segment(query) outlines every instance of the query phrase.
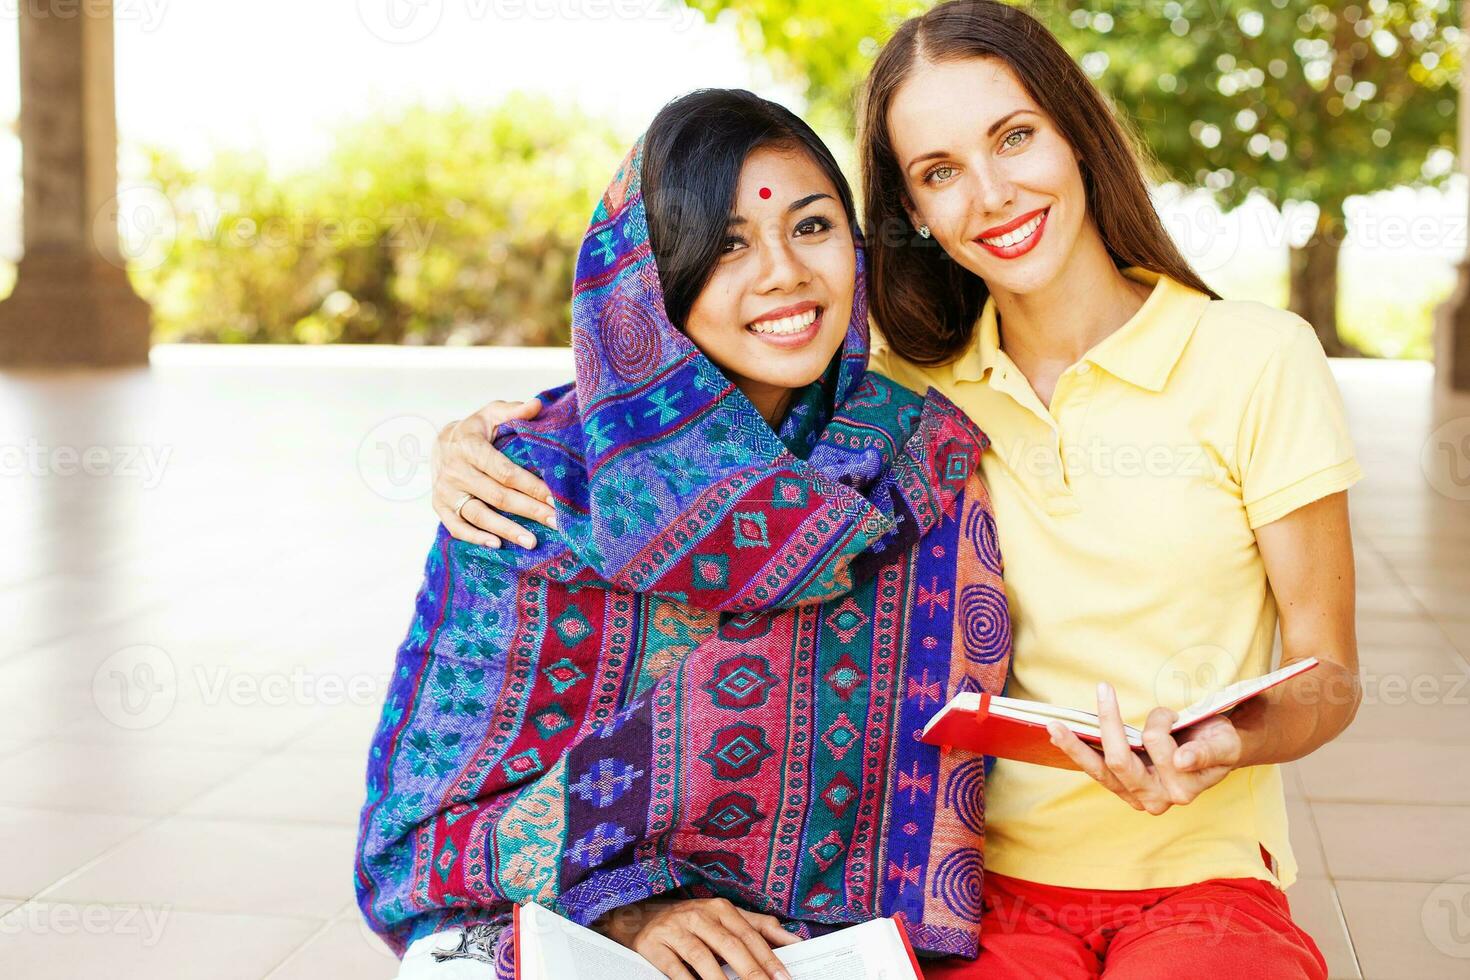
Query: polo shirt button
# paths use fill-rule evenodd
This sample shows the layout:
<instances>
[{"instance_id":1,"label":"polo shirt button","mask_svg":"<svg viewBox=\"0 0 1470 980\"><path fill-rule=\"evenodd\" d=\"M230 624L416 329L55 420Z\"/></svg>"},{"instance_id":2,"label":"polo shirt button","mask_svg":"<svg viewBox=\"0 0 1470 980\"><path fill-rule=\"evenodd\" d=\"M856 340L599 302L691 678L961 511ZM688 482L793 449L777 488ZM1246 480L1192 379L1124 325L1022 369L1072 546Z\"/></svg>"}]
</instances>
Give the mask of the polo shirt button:
<instances>
[{"instance_id":1,"label":"polo shirt button","mask_svg":"<svg viewBox=\"0 0 1470 980\"><path fill-rule=\"evenodd\" d=\"M1079 375L1085 375L1090 371L1091 367L1090 363L1086 362L1082 362L1076 369Z\"/></svg>"}]
</instances>

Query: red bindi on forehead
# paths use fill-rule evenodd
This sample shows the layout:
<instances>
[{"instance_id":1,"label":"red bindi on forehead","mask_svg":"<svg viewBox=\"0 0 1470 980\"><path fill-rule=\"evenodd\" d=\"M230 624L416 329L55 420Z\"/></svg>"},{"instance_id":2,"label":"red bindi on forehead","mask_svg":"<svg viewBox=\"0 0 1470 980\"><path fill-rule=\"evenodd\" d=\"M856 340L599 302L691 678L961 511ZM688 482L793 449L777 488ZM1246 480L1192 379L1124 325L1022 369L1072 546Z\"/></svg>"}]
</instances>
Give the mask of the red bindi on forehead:
<instances>
[{"instance_id":1,"label":"red bindi on forehead","mask_svg":"<svg viewBox=\"0 0 1470 980\"><path fill-rule=\"evenodd\" d=\"M759 190L759 196L763 199L769 199L773 193L769 187L761 187Z\"/></svg>"}]
</instances>

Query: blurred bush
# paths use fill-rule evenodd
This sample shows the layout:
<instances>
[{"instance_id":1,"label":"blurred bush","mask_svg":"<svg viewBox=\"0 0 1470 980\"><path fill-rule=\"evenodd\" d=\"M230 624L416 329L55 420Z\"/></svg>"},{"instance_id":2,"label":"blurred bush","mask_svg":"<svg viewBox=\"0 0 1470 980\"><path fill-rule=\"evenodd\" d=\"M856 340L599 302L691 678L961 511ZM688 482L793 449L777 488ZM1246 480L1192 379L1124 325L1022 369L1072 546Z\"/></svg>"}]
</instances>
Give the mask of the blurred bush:
<instances>
[{"instance_id":1,"label":"blurred bush","mask_svg":"<svg viewBox=\"0 0 1470 980\"><path fill-rule=\"evenodd\" d=\"M566 344L569 338L570 292L578 247L595 203L628 146L605 123L541 99L517 97L491 108L415 108L345 126L319 168L276 176L258 154L223 154L194 170L169 151L149 150L149 204L123 208L137 225L128 243L135 286L155 307L155 340L283 343Z\"/></svg>"}]
</instances>

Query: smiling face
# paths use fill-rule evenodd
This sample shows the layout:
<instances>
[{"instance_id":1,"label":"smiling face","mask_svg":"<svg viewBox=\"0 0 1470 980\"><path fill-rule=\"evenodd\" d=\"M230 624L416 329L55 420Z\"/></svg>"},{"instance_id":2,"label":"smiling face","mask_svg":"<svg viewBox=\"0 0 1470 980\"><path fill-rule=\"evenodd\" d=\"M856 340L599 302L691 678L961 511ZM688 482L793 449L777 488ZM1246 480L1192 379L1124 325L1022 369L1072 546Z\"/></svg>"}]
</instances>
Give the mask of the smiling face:
<instances>
[{"instance_id":1,"label":"smiling face","mask_svg":"<svg viewBox=\"0 0 1470 980\"><path fill-rule=\"evenodd\" d=\"M975 57L936 63L920 60L895 94L887 117L894 153L904 177L906 207L915 225L927 224L937 242L961 265L983 279L992 291L1025 294L1042 290L1060 275L1085 235L1097 236L1086 206L1086 193L1077 155L1053 121L1037 105L1008 64L996 58Z\"/></svg>"},{"instance_id":2,"label":"smiling face","mask_svg":"<svg viewBox=\"0 0 1470 980\"><path fill-rule=\"evenodd\" d=\"M683 331L747 396L768 421L777 424L794 391L820 379L844 339L853 308L856 259L849 221L832 181L805 150L763 146L750 153L741 170L723 251L713 272L692 306Z\"/></svg>"}]
</instances>

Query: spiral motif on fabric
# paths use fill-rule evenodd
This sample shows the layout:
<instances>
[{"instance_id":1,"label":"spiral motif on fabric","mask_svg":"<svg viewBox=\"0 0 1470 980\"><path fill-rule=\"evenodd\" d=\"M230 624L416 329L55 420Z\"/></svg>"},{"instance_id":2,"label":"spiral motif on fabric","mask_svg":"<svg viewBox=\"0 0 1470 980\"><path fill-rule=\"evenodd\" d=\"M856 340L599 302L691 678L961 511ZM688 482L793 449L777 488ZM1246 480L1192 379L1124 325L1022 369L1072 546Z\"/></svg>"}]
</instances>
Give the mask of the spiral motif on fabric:
<instances>
[{"instance_id":1,"label":"spiral motif on fabric","mask_svg":"<svg viewBox=\"0 0 1470 980\"><path fill-rule=\"evenodd\" d=\"M931 887L931 894L942 899L947 907L958 916L973 922L980 922L983 913L982 882L984 866L983 854L976 848L962 848L951 853L942 860L935 873Z\"/></svg>"},{"instance_id":2,"label":"spiral motif on fabric","mask_svg":"<svg viewBox=\"0 0 1470 980\"><path fill-rule=\"evenodd\" d=\"M577 387L580 399L585 403L594 398L601 383L601 360L592 337L584 330L573 330L572 342Z\"/></svg>"},{"instance_id":3,"label":"spiral motif on fabric","mask_svg":"<svg viewBox=\"0 0 1470 980\"><path fill-rule=\"evenodd\" d=\"M975 506L970 511L965 520L965 534L985 568L998 575L1002 574L1003 564L994 517L985 507Z\"/></svg>"},{"instance_id":4,"label":"spiral motif on fabric","mask_svg":"<svg viewBox=\"0 0 1470 980\"><path fill-rule=\"evenodd\" d=\"M602 334L603 346L612 369L627 382L636 383L650 376L662 361L662 347L654 313L641 303L618 290L609 298L608 307L602 322Z\"/></svg>"},{"instance_id":5,"label":"spiral motif on fabric","mask_svg":"<svg viewBox=\"0 0 1470 980\"><path fill-rule=\"evenodd\" d=\"M515 955L514 936L514 929L507 927L502 930L498 940L496 951L496 976L501 977L513 977L517 975L517 967Z\"/></svg>"},{"instance_id":6,"label":"spiral motif on fabric","mask_svg":"<svg viewBox=\"0 0 1470 980\"><path fill-rule=\"evenodd\" d=\"M966 762L956 767L945 787L943 799L944 805L953 811L966 828L977 834L983 834L985 816L984 801L985 759L981 757Z\"/></svg>"},{"instance_id":7,"label":"spiral motif on fabric","mask_svg":"<svg viewBox=\"0 0 1470 980\"><path fill-rule=\"evenodd\" d=\"M983 665L996 663L1009 652L1011 639L1011 627L1005 597L999 589L988 585L970 585L962 590L960 598L960 617L966 656L970 661Z\"/></svg>"}]
</instances>

